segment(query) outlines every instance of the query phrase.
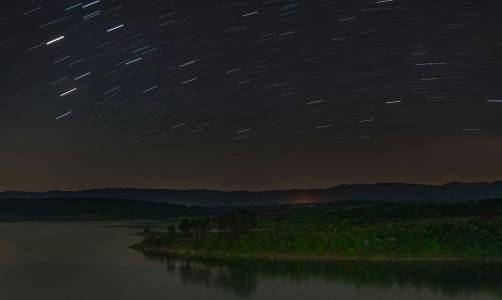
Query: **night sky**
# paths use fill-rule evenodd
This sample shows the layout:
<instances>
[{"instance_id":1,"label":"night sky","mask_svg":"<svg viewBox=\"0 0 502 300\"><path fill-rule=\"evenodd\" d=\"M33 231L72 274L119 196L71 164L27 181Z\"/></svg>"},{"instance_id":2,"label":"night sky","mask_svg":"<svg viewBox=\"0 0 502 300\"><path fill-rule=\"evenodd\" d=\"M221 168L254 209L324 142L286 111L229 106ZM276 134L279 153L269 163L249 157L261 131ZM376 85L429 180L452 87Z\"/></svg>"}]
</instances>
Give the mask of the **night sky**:
<instances>
[{"instance_id":1,"label":"night sky","mask_svg":"<svg viewBox=\"0 0 502 300\"><path fill-rule=\"evenodd\" d=\"M42 190L112 187L243 189L251 190L326 187L344 183L405 182L440 184L451 181L492 181L502 178L502 1L452 0L327 1L323 0L295 1L278 0L244 1L139 0L61 1L3 0L0 9L0 190Z\"/></svg>"}]
</instances>

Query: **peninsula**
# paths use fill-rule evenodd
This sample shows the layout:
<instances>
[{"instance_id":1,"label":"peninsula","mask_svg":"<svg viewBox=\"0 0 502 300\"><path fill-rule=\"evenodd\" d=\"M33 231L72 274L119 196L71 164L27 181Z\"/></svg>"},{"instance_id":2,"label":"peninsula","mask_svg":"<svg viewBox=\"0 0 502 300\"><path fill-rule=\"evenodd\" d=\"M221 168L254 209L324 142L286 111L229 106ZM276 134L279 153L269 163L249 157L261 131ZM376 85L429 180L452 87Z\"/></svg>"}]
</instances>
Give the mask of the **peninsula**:
<instances>
[{"instance_id":1,"label":"peninsula","mask_svg":"<svg viewBox=\"0 0 502 300\"><path fill-rule=\"evenodd\" d=\"M387 203L346 207L334 207L319 205L305 205L278 209L272 212L262 209L246 209L211 217L182 219L177 225L171 225L164 228L148 228L142 233L144 241L131 247L147 254L164 255L180 255L214 257L240 257L244 258L328 260L353 259L378 260L450 260L473 261L497 261L502 259L502 200L485 200L456 203L409 203L405 204Z\"/></svg>"}]
</instances>

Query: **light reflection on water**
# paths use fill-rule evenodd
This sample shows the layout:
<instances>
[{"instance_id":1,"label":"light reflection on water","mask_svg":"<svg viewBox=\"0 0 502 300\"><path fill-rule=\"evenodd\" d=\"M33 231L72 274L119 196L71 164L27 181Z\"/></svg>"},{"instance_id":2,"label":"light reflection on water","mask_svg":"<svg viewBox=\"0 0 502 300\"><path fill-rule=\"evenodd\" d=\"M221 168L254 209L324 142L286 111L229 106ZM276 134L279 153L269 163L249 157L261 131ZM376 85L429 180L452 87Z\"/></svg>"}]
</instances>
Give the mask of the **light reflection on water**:
<instances>
[{"instance_id":1,"label":"light reflection on water","mask_svg":"<svg viewBox=\"0 0 502 300\"><path fill-rule=\"evenodd\" d=\"M13 245L5 241L0 240L0 262L1 262L8 259L9 256L12 255L13 249Z\"/></svg>"},{"instance_id":2,"label":"light reflection on water","mask_svg":"<svg viewBox=\"0 0 502 300\"><path fill-rule=\"evenodd\" d=\"M274 280L282 280L299 285L318 281L337 285L341 284L359 289L369 288L393 291L430 291L452 299L475 296L480 296L484 294L502 298L502 269L500 265L473 263L467 263L403 262L399 263L381 262L289 262L246 260L186 259L171 257L145 255L146 259L157 262L164 265L167 272L180 278L185 284L194 285L202 285L206 287L230 291L240 296L251 296L258 288L261 281Z\"/></svg>"},{"instance_id":3,"label":"light reflection on water","mask_svg":"<svg viewBox=\"0 0 502 300\"><path fill-rule=\"evenodd\" d=\"M138 229L126 228L108 228L104 222L73 222L69 223L0 223L0 299L16 300L41 299L61 300L72 299L125 299L345 299L502 299L502 268L496 265L419 263L400 264L378 263L327 263L287 262L283 263L258 261L179 259L164 257L146 256L126 247L139 241L139 237L132 235Z\"/></svg>"}]
</instances>

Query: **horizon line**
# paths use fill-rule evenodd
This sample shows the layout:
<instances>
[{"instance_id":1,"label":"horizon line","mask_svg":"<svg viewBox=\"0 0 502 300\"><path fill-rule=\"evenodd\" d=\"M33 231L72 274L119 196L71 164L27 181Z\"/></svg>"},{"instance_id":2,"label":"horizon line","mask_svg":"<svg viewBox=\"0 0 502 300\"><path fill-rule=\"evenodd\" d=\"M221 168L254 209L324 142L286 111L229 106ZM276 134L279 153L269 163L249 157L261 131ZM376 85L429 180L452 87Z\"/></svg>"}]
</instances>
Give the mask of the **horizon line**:
<instances>
[{"instance_id":1,"label":"horizon line","mask_svg":"<svg viewBox=\"0 0 502 300\"><path fill-rule=\"evenodd\" d=\"M106 187L86 188L74 190L66 190L62 189L46 190L35 191L31 190L0 190L0 193L32 193L36 194L60 192L67 193L87 192L105 190L141 190L164 191L170 190L171 191L202 191L223 192L227 193L246 192L254 193L284 191L301 191L324 190L344 186L360 186L389 185L413 185L420 186L441 187L453 184L493 184L502 182L502 179L498 180L490 181L472 181L468 182L464 181L448 181L438 184L432 184L408 182L378 182L364 183L360 182L356 183L343 183L324 187L310 188L288 188L266 189L259 189L255 190L251 189L232 189L228 190L222 189L200 188L180 188L158 187L154 188L150 187Z\"/></svg>"}]
</instances>

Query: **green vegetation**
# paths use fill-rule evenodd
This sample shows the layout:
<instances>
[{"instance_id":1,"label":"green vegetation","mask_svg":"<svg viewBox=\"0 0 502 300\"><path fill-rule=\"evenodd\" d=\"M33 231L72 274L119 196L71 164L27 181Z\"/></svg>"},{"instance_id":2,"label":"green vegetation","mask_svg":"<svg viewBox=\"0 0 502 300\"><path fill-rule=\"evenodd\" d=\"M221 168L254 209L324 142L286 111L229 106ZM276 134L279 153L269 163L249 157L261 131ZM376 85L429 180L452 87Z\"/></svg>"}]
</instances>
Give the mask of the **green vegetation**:
<instances>
[{"instance_id":1,"label":"green vegetation","mask_svg":"<svg viewBox=\"0 0 502 300\"><path fill-rule=\"evenodd\" d=\"M502 201L478 201L474 202L447 204L388 204L351 208L338 208L322 210L304 207L289 214L264 215L263 212L240 211L215 217L182 220L176 231L172 226L166 233L152 232L147 233L142 244L135 246L139 250L152 253L185 253L212 256L233 256L299 258L320 258L427 259L492 260L502 259Z\"/></svg>"}]
</instances>

